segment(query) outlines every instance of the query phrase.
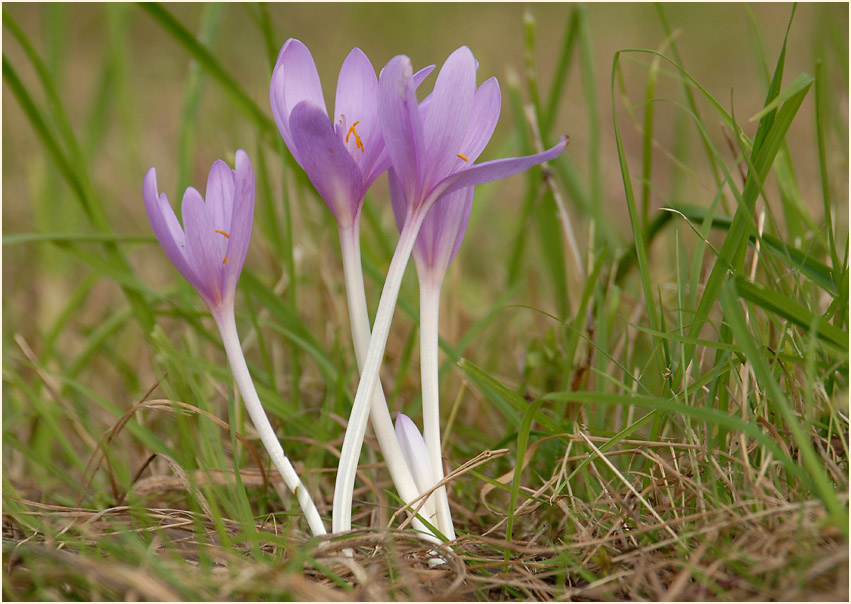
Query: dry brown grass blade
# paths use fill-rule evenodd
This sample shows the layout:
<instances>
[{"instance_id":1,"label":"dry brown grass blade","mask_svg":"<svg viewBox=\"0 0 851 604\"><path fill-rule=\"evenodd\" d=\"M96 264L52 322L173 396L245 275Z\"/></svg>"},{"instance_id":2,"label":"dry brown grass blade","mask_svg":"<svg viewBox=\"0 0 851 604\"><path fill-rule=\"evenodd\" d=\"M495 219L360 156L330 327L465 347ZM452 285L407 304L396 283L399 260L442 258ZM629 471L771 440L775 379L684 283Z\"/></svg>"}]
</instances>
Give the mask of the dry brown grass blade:
<instances>
[{"instance_id":1,"label":"dry brown grass blade","mask_svg":"<svg viewBox=\"0 0 851 604\"><path fill-rule=\"evenodd\" d=\"M182 600L179 594L169 586L157 580L144 568L135 568L114 560L104 559L99 560L40 545L30 544L26 546L31 554L46 558L56 563L56 570L60 570L72 580L80 576L87 577L91 581L97 581L132 601L138 599L149 601L172 602Z\"/></svg>"},{"instance_id":2,"label":"dry brown grass blade","mask_svg":"<svg viewBox=\"0 0 851 604\"><path fill-rule=\"evenodd\" d=\"M390 597L398 592L407 593L409 599L426 601L435 599L451 601L467 578L466 566L462 558L447 545L438 545L411 531L391 529L383 531L360 530L325 536L311 554L314 559L331 569L339 576L356 584L360 589L354 593L366 599L395 600L400 597ZM434 567L428 563L436 556L442 557L444 564ZM344 549L352 549L355 554L353 560L342 554ZM398 575L392 587L388 582L394 575Z\"/></svg>"},{"instance_id":3,"label":"dry brown grass blade","mask_svg":"<svg viewBox=\"0 0 851 604\"><path fill-rule=\"evenodd\" d=\"M82 501L84 491L89 487L94 477L94 472L92 468L97 466L103 458L109 459L105 454L105 447L111 443L124 428L136 412L145 409L151 409L175 413L174 407L178 407L192 413L200 415L209 419L225 430L230 432L230 426L224 421L210 413L192 405L178 401L172 401L165 399L155 399L157 400L144 401L137 404L129 410L108 430L97 444L85 468L81 487L76 502L78 507ZM268 488L268 484L263 467L262 461L256 449L241 434L237 433L236 438L247 447L246 448L255 460L260 471L264 473L264 489ZM107 463L108 469L115 493L115 501L123 500L124 495L118 495L114 481L111 466Z\"/></svg>"},{"instance_id":4,"label":"dry brown grass blade","mask_svg":"<svg viewBox=\"0 0 851 604\"><path fill-rule=\"evenodd\" d=\"M437 489L452 482L464 474L479 466L492 460L509 454L511 452L507 449L499 449L492 451L488 450L483 452L471 460L467 461L461 466L444 477L444 479L437 483L430 489L420 495L417 499L405 506L397 510L390 519L390 527L394 523L399 515L404 512L410 510L415 514L419 511L427 498ZM413 516L408 516L400 525L400 529L407 527Z\"/></svg>"},{"instance_id":5,"label":"dry brown grass blade","mask_svg":"<svg viewBox=\"0 0 851 604\"><path fill-rule=\"evenodd\" d=\"M669 525L658 513L642 494L638 492L632 484L623 475L593 443L590 439L586 438L584 434L580 432L587 444L609 468L623 483L632 494L637 497L653 516L658 520L660 524L674 539L678 538L677 534Z\"/></svg>"}]
</instances>

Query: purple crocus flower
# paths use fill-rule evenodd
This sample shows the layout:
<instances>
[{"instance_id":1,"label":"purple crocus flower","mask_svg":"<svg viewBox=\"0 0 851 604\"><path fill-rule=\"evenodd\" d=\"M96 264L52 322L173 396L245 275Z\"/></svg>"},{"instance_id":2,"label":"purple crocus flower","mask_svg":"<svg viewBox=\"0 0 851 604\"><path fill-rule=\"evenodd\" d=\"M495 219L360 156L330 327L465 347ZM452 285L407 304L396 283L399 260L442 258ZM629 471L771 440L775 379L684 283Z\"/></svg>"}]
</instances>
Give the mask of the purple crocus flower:
<instances>
[{"instance_id":1,"label":"purple crocus flower","mask_svg":"<svg viewBox=\"0 0 851 604\"><path fill-rule=\"evenodd\" d=\"M271 81L270 98L274 117L285 143L335 217L339 230L352 336L359 369L371 336L360 254L359 233L360 215L366 192L375 179L389 167L377 114L376 98L378 82L373 67L364 53L356 48L349 53L342 66L338 79L333 120L328 117L317 70L309 50L299 40L289 39L280 51ZM420 493L400 450L381 386L375 390L369 411L375 433L397 491L406 503L415 500ZM414 75L415 85L422 81L434 67L429 67ZM340 462L356 470L358 459L356 455ZM414 527L422 531L428 530L417 518L413 520Z\"/></svg>"},{"instance_id":2,"label":"purple crocus flower","mask_svg":"<svg viewBox=\"0 0 851 604\"><path fill-rule=\"evenodd\" d=\"M158 191L155 168L151 168L145 175L143 183L143 200L153 230L168 257L182 275L198 292L213 314L219 316L233 311L234 293L248 250L252 227L254 203L254 178L251 165L245 151L237 150L235 160L235 170L231 170L225 162L218 160L212 165L207 182L206 199L193 187L186 188L182 203L183 228L180 224L165 194Z\"/></svg>"},{"instance_id":3,"label":"purple crocus flower","mask_svg":"<svg viewBox=\"0 0 851 604\"><path fill-rule=\"evenodd\" d=\"M145 175L143 183L143 201L154 232L168 257L183 276L198 292L209 308L220 332L231 369L249 415L276 468L287 486L296 496L314 536L324 535L326 530L314 502L286 456L265 413L249 372L237 333L234 311L234 301L236 286L246 259L252 228L254 201L254 177L248 155L239 149L235 157L235 170L231 170L224 161L218 160L211 166L206 189L206 201L196 189L188 187L184 195L182 205L183 228L179 222L165 194L158 191L155 168L151 168Z\"/></svg>"},{"instance_id":4,"label":"purple crocus flower","mask_svg":"<svg viewBox=\"0 0 851 604\"><path fill-rule=\"evenodd\" d=\"M371 185L390 165L385 149L376 102L378 83L373 66L365 54L358 48L353 49L344 61L338 77L334 111L330 120L327 113L320 80L312 55L301 41L291 38L281 47L271 80L270 99L273 114L283 139L295 159L304 170L342 229L358 222L365 194ZM414 87L430 73L433 67L428 67L413 75Z\"/></svg>"},{"instance_id":5,"label":"purple crocus flower","mask_svg":"<svg viewBox=\"0 0 851 604\"><path fill-rule=\"evenodd\" d=\"M484 149L491 136L500 112L500 95L497 81L493 77L476 88L476 62L468 47L462 47L451 54L441 69L434 90L425 107L417 105L410 61L407 56L398 56L392 59L383 70L379 84L378 104L386 148L410 214L423 214L444 194L470 186L500 179L524 171L532 166L556 158L567 145L567 137L563 137L554 147L541 153L524 157L495 160L476 165L475 161Z\"/></svg>"},{"instance_id":6,"label":"purple crocus flower","mask_svg":"<svg viewBox=\"0 0 851 604\"><path fill-rule=\"evenodd\" d=\"M389 165L378 120L376 103L377 77L368 57L358 48L353 49L343 62L338 79L334 112L331 120L327 114L319 76L311 53L301 41L291 38L281 47L271 81L270 99L274 117L284 141L295 159L304 170L342 227L350 225L358 219L365 194L370 185Z\"/></svg>"},{"instance_id":7,"label":"purple crocus flower","mask_svg":"<svg viewBox=\"0 0 851 604\"><path fill-rule=\"evenodd\" d=\"M391 59L381 72L378 85L378 113L387 153L397 182L394 186L403 201L405 209L400 238L388 271L375 319L372 333L341 454L341 463L335 487L333 531L349 530L355 471L342 465L344 458L360 451L366 424L365 408L374 393L403 274L422 225L429 211L438 199L452 192L519 173L535 165L556 158L565 148L568 142L565 136L551 149L531 156L503 159L474 164L489 140L499 113L498 86L494 78L476 87L476 61L467 46L453 52L440 70L433 92L425 103L417 104L416 85L410 58L401 55Z\"/></svg>"}]
</instances>

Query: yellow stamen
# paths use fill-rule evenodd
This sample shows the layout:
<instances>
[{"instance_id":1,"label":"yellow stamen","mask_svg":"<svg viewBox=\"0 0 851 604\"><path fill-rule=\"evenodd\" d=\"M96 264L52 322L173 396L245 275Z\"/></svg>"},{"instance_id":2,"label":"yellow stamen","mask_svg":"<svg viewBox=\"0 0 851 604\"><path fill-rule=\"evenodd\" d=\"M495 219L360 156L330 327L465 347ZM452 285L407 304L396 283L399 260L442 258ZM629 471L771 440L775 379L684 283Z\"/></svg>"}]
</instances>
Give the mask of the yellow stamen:
<instances>
[{"instance_id":1,"label":"yellow stamen","mask_svg":"<svg viewBox=\"0 0 851 604\"><path fill-rule=\"evenodd\" d=\"M354 122L348 131L345 138L345 142L348 143L349 141L349 136L354 133L356 147L360 149L364 153L364 146L361 139L356 131L355 127L359 124L359 120Z\"/></svg>"},{"instance_id":2,"label":"yellow stamen","mask_svg":"<svg viewBox=\"0 0 851 604\"><path fill-rule=\"evenodd\" d=\"M223 265L227 263L229 260L230 259L226 256L225 256L222 263Z\"/></svg>"},{"instance_id":3,"label":"yellow stamen","mask_svg":"<svg viewBox=\"0 0 851 604\"><path fill-rule=\"evenodd\" d=\"M215 230L214 232L218 233L228 238L231 236L229 234L221 230Z\"/></svg>"},{"instance_id":4,"label":"yellow stamen","mask_svg":"<svg viewBox=\"0 0 851 604\"><path fill-rule=\"evenodd\" d=\"M457 156L466 162L469 162L468 158L464 155L460 153L458 153Z\"/></svg>"}]
</instances>

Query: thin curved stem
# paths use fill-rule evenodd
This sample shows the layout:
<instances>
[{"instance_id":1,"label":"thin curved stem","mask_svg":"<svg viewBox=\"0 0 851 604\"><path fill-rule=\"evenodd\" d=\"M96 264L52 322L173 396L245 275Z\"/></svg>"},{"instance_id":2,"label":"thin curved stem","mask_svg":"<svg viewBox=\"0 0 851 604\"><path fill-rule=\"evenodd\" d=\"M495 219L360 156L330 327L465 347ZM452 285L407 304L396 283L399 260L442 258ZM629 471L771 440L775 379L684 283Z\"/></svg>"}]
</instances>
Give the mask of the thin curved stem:
<instances>
[{"instance_id":1,"label":"thin curved stem","mask_svg":"<svg viewBox=\"0 0 851 604\"><path fill-rule=\"evenodd\" d=\"M442 279L435 279L427 272L419 278L420 292L420 355L423 419L423 433L435 484L444 479L440 431L438 341L439 333L439 303ZM439 531L450 540L455 540L455 533L449 506L447 488L443 486L436 490L431 497L436 508Z\"/></svg>"},{"instance_id":2,"label":"thin curved stem","mask_svg":"<svg viewBox=\"0 0 851 604\"><path fill-rule=\"evenodd\" d=\"M269 454L273 463L289 489L295 494L314 536L326 535L326 529L310 494L299 478L283 449L266 415L251 378L239 340L233 310L228 311L212 312L218 327L222 338L231 369L249 415L260 436L262 442Z\"/></svg>"},{"instance_id":3,"label":"thin curved stem","mask_svg":"<svg viewBox=\"0 0 851 604\"><path fill-rule=\"evenodd\" d=\"M403 228L386 277L362 369L360 382L357 390L343 443L335 486L332 520L333 533L351 530L351 508L357 467L367 421L370 403L377 387L380 369L403 275L424 216L422 212L413 212Z\"/></svg>"},{"instance_id":4,"label":"thin curved stem","mask_svg":"<svg viewBox=\"0 0 851 604\"><path fill-rule=\"evenodd\" d=\"M370 327L361 261L357 222L353 227L341 228L339 232L341 245L349 315L353 341L359 370L361 369L368 350L370 339ZM406 463L396 435L379 377L371 402L370 418L380 447L392 479L401 498L408 504L418 498L420 493ZM435 512L430 499L420 512L436 527ZM415 517L412 522L415 529L428 533L427 527Z\"/></svg>"}]
</instances>

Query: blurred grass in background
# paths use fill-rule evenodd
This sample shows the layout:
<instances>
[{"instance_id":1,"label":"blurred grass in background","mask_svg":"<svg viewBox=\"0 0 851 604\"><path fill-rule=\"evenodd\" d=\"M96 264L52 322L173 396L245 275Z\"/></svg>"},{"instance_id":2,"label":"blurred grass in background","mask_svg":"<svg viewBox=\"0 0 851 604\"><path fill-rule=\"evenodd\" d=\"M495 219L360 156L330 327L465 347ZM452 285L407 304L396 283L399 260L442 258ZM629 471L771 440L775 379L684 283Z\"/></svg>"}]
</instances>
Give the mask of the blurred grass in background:
<instances>
[{"instance_id":1,"label":"blurred grass in background","mask_svg":"<svg viewBox=\"0 0 851 604\"><path fill-rule=\"evenodd\" d=\"M501 121L483 159L533 152L537 141L527 116L534 115L545 145L567 132L572 144L550 170L479 187L467 239L444 287L442 400L450 470L488 449L511 452L459 478L452 488L468 576L464 598L640 597L789 598L795 594L847 597L847 476L848 5L806 4L798 6L781 56L792 5L422 4L76 5L5 4L3 13L3 343L4 597L29 599L122 598L133 592L147 598L364 597L418 598L427 593L400 580L379 593L351 587L308 550L295 552L286 539L301 523L266 483L257 460L229 427L249 437L214 330L194 292L169 264L150 232L141 199L141 176L152 165L175 208L190 183L203 190L210 163L245 148L258 176L255 229L237 313L258 389L288 452L302 465L327 517L343 423L356 385L335 225L330 213L289 159L272 121L267 89L276 52L291 35L305 42L315 57L330 107L341 61L354 45L364 50L378 71L394 54L409 54L416 68L441 62L464 43L479 60L479 80L496 75L504 92ZM391 410L418 414L416 282L407 275L383 373ZM396 238L383 178L368 197L361 233L372 312ZM363 470L356 525L385 526L394 503L383 467ZM88 465L101 440L135 404L154 399L181 401L194 409L164 404L135 411L107 447L106 463ZM223 566L231 577L253 559L255 577L239 588L209 578ZM575 255L562 230L561 198L576 240ZM684 66L685 74L654 53L616 52L631 48L655 50ZM767 179L744 186L744 174L773 168ZM719 254L735 267L729 280L723 264L710 276ZM296 580L305 564L314 574L308 588ZM504 545L474 539L489 530ZM364 462L381 460L369 441ZM128 504L100 518L88 512ZM188 546L168 530L193 536ZM186 580L186 559L198 564Z\"/></svg>"}]
</instances>

